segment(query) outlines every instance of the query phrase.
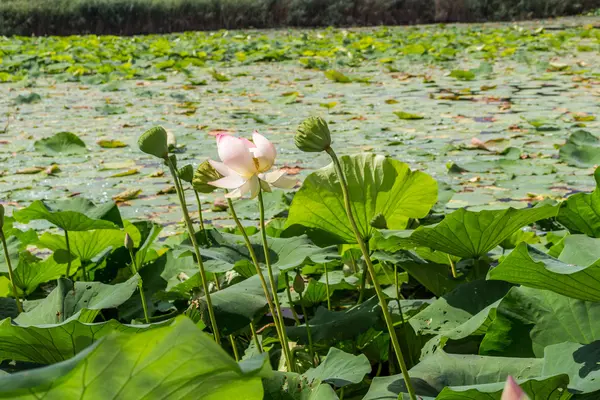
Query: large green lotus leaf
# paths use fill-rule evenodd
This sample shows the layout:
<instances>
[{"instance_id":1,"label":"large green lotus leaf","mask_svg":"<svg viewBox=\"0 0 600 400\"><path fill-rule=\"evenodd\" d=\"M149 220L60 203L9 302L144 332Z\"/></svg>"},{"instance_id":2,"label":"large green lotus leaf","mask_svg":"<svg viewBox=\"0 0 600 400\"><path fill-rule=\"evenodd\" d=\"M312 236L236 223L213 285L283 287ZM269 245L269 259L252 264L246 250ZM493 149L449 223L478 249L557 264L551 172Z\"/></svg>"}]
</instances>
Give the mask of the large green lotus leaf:
<instances>
[{"instance_id":1,"label":"large green lotus leaf","mask_svg":"<svg viewBox=\"0 0 600 400\"><path fill-rule=\"evenodd\" d=\"M565 161L569 164L577 167L584 168L592 167L596 165L600 164L600 139L588 132L583 130L579 130L572 133L567 140L564 146L561 147L559 151L559 156L561 160Z\"/></svg>"},{"instance_id":2,"label":"large green lotus leaf","mask_svg":"<svg viewBox=\"0 0 600 400\"><path fill-rule=\"evenodd\" d=\"M520 381L541 376L543 363L543 359L531 358L488 357L473 355L462 355L448 354L441 350L426 358L412 368L409 372L415 390L419 395L435 397L446 387L459 387L501 383L503 385L509 375ZM396 399L400 392L406 392L402 376L395 375L382 378L375 378L367 394L363 400L388 399ZM496 398L489 396L486 400Z\"/></svg>"},{"instance_id":3,"label":"large green lotus leaf","mask_svg":"<svg viewBox=\"0 0 600 400\"><path fill-rule=\"evenodd\" d=\"M57 201L49 203L37 200L25 208L14 212L13 216L18 222L27 223L33 220L45 220L67 231L83 231L95 229L115 229L123 226L120 214L117 205L111 202L97 206L89 200L82 198L73 198L73 199Z\"/></svg>"},{"instance_id":4,"label":"large green lotus leaf","mask_svg":"<svg viewBox=\"0 0 600 400\"><path fill-rule=\"evenodd\" d=\"M344 311L330 311L322 307L318 308L313 318L308 321L313 339L316 342L331 340L341 340L350 339L367 330L381 319L381 310L378 301L376 297L373 297L361 304ZM299 326L287 327L288 336L292 339L300 341L304 343L308 343L307 333L305 324Z\"/></svg>"},{"instance_id":5,"label":"large green lotus leaf","mask_svg":"<svg viewBox=\"0 0 600 400\"><path fill-rule=\"evenodd\" d=\"M67 264L60 264L51 256L42 261L28 253L23 253L15 270L15 284L27 294L32 293L40 284L57 279L66 274ZM71 265L75 268L79 266L79 261L77 260Z\"/></svg>"},{"instance_id":6,"label":"large green lotus leaf","mask_svg":"<svg viewBox=\"0 0 600 400\"><path fill-rule=\"evenodd\" d=\"M557 207L549 206L544 206L526 209L519 209L509 208L502 210L487 210L476 212L460 209L448 215L436 227L423 227L418 229L410 236L410 240L420 246L424 246L450 254L466 258L476 258L484 255L494 248L520 228L542 219L553 217L557 212Z\"/></svg>"},{"instance_id":7,"label":"large green lotus leaf","mask_svg":"<svg viewBox=\"0 0 600 400\"><path fill-rule=\"evenodd\" d=\"M364 354L356 355L350 354L331 346L324 361L318 367L310 369L303 374L309 382L316 381L329 383L337 387L341 387L352 384L360 383L363 379L365 375L371 372L371 366L369 361Z\"/></svg>"},{"instance_id":8,"label":"large green lotus leaf","mask_svg":"<svg viewBox=\"0 0 600 400\"><path fill-rule=\"evenodd\" d=\"M527 395L529 399L538 400L569 400L573 395L566 390L569 383L569 376L565 374L561 374L549 377L541 377L526 379L518 382L520 386ZM440 394L436 397L436 400L501 400L503 389L505 382L499 382L490 384L456 387L450 387L444 388Z\"/></svg>"},{"instance_id":9,"label":"large green lotus leaf","mask_svg":"<svg viewBox=\"0 0 600 400\"><path fill-rule=\"evenodd\" d=\"M489 272L488 279L493 280L501 280L530 287L548 290L577 299L591 301L600 301L600 262L596 262L600 256L594 259L592 265L577 265L568 259L564 262L549 255L525 243L521 243L496 267ZM565 238L565 244L590 240L594 242L594 251L600 249L600 239L595 239L574 235ZM580 246L574 256L567 256L585 263L586 257ZM564 249L560 258L568 248Z\"/></svg>"},{"instance_id":10,"label":"large green lotus leaf","mask_svg":"<svg viewBox=\"0 0 600 400\"><path fill-rule=\"evenodd\" d=\"M448 341L463 339L469 336L481 336L485 334L495 315L495 309L512 285L502 282L493 282L482 280L478 280L460 285L453 291L435 301L425 309L414 316L408 321L418 335L434 336L424 347L422 351L423 356L439 348L443 348Z\"/></svg>"},{"instance_id":11,"label":"large green lotus leaf","mask_svg":"<svg viewBox=\"0 0 600 400\"><path fill-rule=\"evenodd\" d=\"M125 234L124 231L113 229L99 229L88 231L76 231L69 233L69 241L71 253L83 262L89 262L94 259L97 255L105 251L109 248L117 248L123 246ZM53 251L61 249L67 249L64 235L53 234L46 232L39 239L37 246L43 248L47 248Z\"/></svg>"},{"instance_id":12,"label":"large green lotus leaf","mask_svg":"<svg viewBox=\"0 0 600 400\"><path fill-rule=\"evenodd\" d=\"M76 134L69 132L60 132L50 137L38 140L34 144L35 150L47 156L63 156L84 154L88 152L85 144Z\"/></svg>"},{"instance_id":13,"label":"large green lotus leaf","mask_svg":"<svg viewBox=\"0 0 600 400\"><path fill-rule=\"evenodd\" d=\"M309 263L324 263L333 261L339 258L337 247L333 246L321 248L313 244L305 234L297 237L285 238L268 238L270 259L272 266L282 271L293 269ZM219 261L219 272L231 270L240 262L252 262L242 236L233 234L221 233L215 230L210 230L211 247L202 249L201 253L204 259ZM258 258L259 263L264 263L264 253L261 237L258 233L249 237L251 243ZM191 250L190 242L186 239L180 247Z\"/></svg>"},{"instance_id":14,"label":"large green lotus leaf","mask_svg":"<svg viewBox=\"0 0 600 400\"><path fill-rule=\"evenodd\" d=\"M15 320L19 325L25 326L47 324L54 324L66 321L70 318L76 318L84 322L92 322L99 310L117 307L131 297L138 287L139 276L135 275L126 282L113 285L108 285L97 282L73 282L67 279L59 278L57 287L44 299L40 302L35 303L34 307L29 309L26 301L24 305L26 311L18 316Z\"/></svg>"},{"instance_id":15,"label":"large green lotus leaf","mask_svg":"<svg viewBox=\"0 0 600 400\"><path fill-rule=\"evenodd\" d=\"M51 364L65 360L74 356L99 339L113 332L135 333L165 325L165 323L146 325L124 325L115 320L110 320L106 322L91 324L85 323L75 320L71 320L65 323L52 325L26 326L20 326L11 323L10 319L6 319L0 322L0 360L11 360L24 361L42 364Z\"/></svg>"},{"instance_id":16,"label":"large green lotus leaf","mask_svg":"<svg viewBox=\"0 0 600 400\"><path fill-rule=\"evenodd\" d=\"M543 372L545 376L563 373L568 375L570 379L569 385L569 389L577 393L592 393L600 390L600 368L598 368L598 361L600 358L600 341L596 341L583 345L568 341L546 347L544 351L544 361Z\"/></svg>"},{"instance_id":17,"label":"large green lotus leaf","mask_svg":"<svg viewBox=\"0 0 600 400\"><path fill-rule=\"evenodd\" d=\"M427 215L437 200L437 183L431 176L419 171L411 171L408 165L392 159L372 154L362 154L354 156L341 156L342 168L346 177L354 216L362 237L371 238L376 228L370 225L373 218L381 214L385 220L386 226L390 229L405 229L409 218L422 218ZM299 231L307 230L308 235L318 244L344 243L355 243L356 241L345 211L340 185L332 164L309 175L293 199L286 225L286 235L293 235Z\"/></svg>"},{"instance_id":18,"label":"large green lotus leaf","mask_svg":"<svg viewBox=\"0 0 600 400\"><path fill-rule=\"evenodd\" d=\"M591 194L579 193L568 197L566 201L561 204L557 217L558 221L566 227L572 232L577 233L583 233L592 237L600 238L600 168L596 168L594 175L596 182L596 188Z\"/></svg>"},{"instance_id":19,"label":"large green lotus leaf","mask_svg":"<svg viewBox=\"0 0 600 400\"><path fill-rule=\"evenodd\" d=\"M269 376L270 372L264 356L237 363L208 336L185 317L180 317L170 326L145 331L132 335L112 332L69 360L42 368L0 377L0 398L21 399L65 399L69 398L88 399L191 399L216 400L236 398L252 400L261 400L263 396L261 377Z\"/></svg>"},{"instance_id":20,"label":"large green lotus leaf","mask_svg":"<svg viewBox=\"0 0 600 400\"><path fill-rule=\"evenodd\" d=\"M211 298L215 313L219 330L226 334L230 334L241 328L247 327L250 323L263 314L267 307L267 303L258 274L243 281L211 294ZM202 297L203 303L205 302L205 297ZM268 288L271 286L267 283Z\"/></svg>"},{"instance_id":21,"label":"large green lotus leaf","mask_svg":"<svg viewBox=\"0 0 600 400\"><path fill-rule=\"evenodd\" d=\"M600 324L596 323L600 318L600 303L583 301L567 297L550 291L524 287L513 287L496 308L496 317L488 328L479 348L479 354L527 357L531 356L542 357L544 350L547 346L567 341L577 342L583 344L587 344L600 339Z\"/></svg>"}]
</instances>

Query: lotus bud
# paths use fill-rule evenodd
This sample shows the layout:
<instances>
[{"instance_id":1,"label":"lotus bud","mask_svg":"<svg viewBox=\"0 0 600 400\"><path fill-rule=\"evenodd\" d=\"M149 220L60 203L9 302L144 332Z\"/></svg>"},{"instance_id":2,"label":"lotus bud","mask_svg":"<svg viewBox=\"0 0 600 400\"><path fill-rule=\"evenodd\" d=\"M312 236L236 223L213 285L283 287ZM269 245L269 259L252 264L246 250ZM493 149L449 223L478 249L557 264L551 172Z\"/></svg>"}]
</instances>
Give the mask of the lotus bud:
<instances>
[{"instance_id":1,"label":"lotus bud","mask_svg":"<svg viewBox=\"0 0 600 400\"><path fill-rule=\"evenodd\" d=\"M501 400L528 400L528 396L524 392L517 383L512 376L508 376L501 398Z\"/></svg>"},{"instance_id":2,"label":"lotus bud","mask_svg":"<svg viewBox=\"0 0 600 400\"><path fill-rule=\"evenodd\" d=\"M305 284L303 279L300 273L297 273L294 279L293 284L293 288L296 293L303 293L303 292L305 288Z\"/></svg>"},{"instance_id":3,"label":"lotus bud","mask_svg":"<svg viewBox=\"0 0 600 400\"><path fill-rule=\"evenodd\" d=\"M211 193L218 188L207 183L212 182L224 177L207 161L205 161L200 164L193 175L192 184L194 188L197 192L204 193Z\"/></svg>"},{"instance_id":4,"label":"lotus bud","mask_svg":"<svg viewBox=\"0 0 600 400\"><path fill-rule=\"evenodd\" d=\"M193 167L191 164L187 164L178 170L178 175L181 180L188 183L191 183L193 178L194 172Z\"/></svg>"},{"instance_id":5,"label":"lotus bud","mask_svg":"<svg viewBox=\"0 0 600 400\"><path fill-rule=\"evenodd\" d=\"M128 233L126 233L124 240L124 245L129 251L133 251L134 247L134 243L132 239Z\"/></svg>"},{"instance_id":6,"label":"lotus bud","mask_svg":"<svg viewBox=\"0 0 600 400\"><path fill-rule=\"evenodd\" d=\"M147 154L153 155L159 158L166 159L168 155L167 133L164 128L158 126L150 129L143 134L138 140L138 145L141 151Z\"/></svg>"},{"instance_id":7,"label":"lotus bud","mask_svg":"<svg viewBox=\"0 0 600 400\"><path fill-rule=\"evenodd\" d=\"M305 152L321 152L327 150L331 144L331 140L330 131L325 120L320 117L310 117L300 124L294 139L296 146L301 150Z\"/></svg>"}]
</instances>

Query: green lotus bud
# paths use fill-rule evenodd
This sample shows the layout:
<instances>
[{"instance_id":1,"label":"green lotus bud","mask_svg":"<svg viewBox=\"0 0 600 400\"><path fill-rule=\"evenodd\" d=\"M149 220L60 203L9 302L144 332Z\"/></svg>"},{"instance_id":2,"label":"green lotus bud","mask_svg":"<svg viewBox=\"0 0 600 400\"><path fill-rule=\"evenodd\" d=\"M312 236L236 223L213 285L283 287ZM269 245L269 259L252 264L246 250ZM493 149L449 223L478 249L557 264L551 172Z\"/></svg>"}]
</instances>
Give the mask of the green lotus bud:
<instances>
[{"instance_id":1,"label":"green lotus bud","mask_svg":"<svg viewBox=\"0 0 600 400\"><path fill-rule=\"evenodd\" d=\"M321 152L327 150L331 144L331 140L330 131L325 120L320 117L310 117L303 122L298 128L297 133L294 138L296 146L301 150L305 152Z\"/></svg>"},{"instance_id":2,"label":"green lotus bud","mask_svg":"<svg viewBox=\"0 0 600 400\"><path fill-rule=\"evenodd\" d=\"M145 132L138 140L138 145L141 151L147 154L153 155L159 158L165 159L168 155L167 133L164 128L158 126L150 129Z\"/></svg>"},{"instance_id":3,"label":"green lotus bud","mask_svg":"<svg viewBox=\"0 0 600 400\"><path fill-rule=\"evenodd\" d=\"M188 164L179 169L178 174L179 178L183 181L190 183L192 183L193 178L194 174L193 166L190 164Z\"/></svg>"},{"instance_id":4,"label":"green lotus bud","mask_svg":"<svg viewBox=\"0 0 600 400\"><path fill-rule=\"evenodd\" d=\"M2 230L4 225L5 209L3 205L1 203L0 206L0 230Z\"/></svg>"},{"instance_id":5,"label":"green lotus bud","mask_svg":"<svg viewBox=\"0 0 600 400\"><path fill-rule=\"evenodd\" d=\"M210 193L217 189L217 188L209 184L208 183L219 179L223 177L207 160L199 165L195 172L192 180L192 184L194 188L197 192L204 193Z\"/></svg>"},{"instance_id":6,"label":"green lotus bud","mask_svg":"<svg viewBox=\"0 0 600 400\"><path fill-rule=\"evenodd\" d=\"M126 233L124 240L124 245L129 251L133 251L134 247L134 243L132 239L128 233Z\"/></svg>"},{"instance_id":7,"label":"green lotus bud","mask_svg":"<svg viewBox=\"0 0 600 400\"><path fill-rule=\"evenodd\" d=\"M297 293L303 293L303 292L305 288L305 284L303 279L300 273L297 273L294 279L293 286L294 291Z\"/></svg>"}]
</instances>

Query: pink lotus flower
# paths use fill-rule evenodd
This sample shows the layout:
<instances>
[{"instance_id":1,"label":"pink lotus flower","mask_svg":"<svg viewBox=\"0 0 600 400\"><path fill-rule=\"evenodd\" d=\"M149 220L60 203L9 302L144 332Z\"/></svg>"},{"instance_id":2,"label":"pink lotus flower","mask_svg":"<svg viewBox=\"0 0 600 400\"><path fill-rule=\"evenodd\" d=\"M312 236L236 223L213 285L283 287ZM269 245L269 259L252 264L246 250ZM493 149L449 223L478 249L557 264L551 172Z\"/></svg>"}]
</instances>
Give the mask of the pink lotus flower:
<instances>
[{"instance_id":1,"label":"pink lotus flower","mask_svg":"<svg viewBox=\"0 0 600 400\"><path fill-rule=\"evenodd\" d=\"M528 398L527 396L517 383L512 376L508 376L502 395L501 400L527 400Z\"/></svg>"},{"instance_id":2,"label":"pink lotus flower","mask_svg":"<svg viewBox=\"0 0 600 400\"><path fill-rule=\"evenodd\" d=\"M253 141L224 134L217 135L217 144L219 157L222 162L209 160L210 164L224 177L215 181L209 182L213 186L230 190L225 197L234 198L239 198L249 193L251 198L257 197L260 189L271 192L270 185L281 188L291 188L296 184L296 180L287 176L284 170L268 172L274 164L277 153L273 144L266 138L255 131L253 135Z\"/></svg>"}]
</instances>

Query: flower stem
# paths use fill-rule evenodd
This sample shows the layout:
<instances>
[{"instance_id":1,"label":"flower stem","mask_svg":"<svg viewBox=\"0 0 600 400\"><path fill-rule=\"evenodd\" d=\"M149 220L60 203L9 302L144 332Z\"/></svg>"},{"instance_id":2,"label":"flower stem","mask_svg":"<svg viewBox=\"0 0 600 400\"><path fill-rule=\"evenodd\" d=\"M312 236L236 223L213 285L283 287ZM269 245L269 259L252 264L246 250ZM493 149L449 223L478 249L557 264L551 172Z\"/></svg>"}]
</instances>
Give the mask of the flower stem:
<instances>
[{"instance_id":1,"label":"flower stem","mask_svg":"<svg viewBox=\"0 0 600 400\"><path fill-rule=\"evenodd\" d=\"M250 323L250 327L253 339L257 348L259 352L259 353L263 353L263 350L260 342L258 338L258 336L255 325L254 326L254 321L251 321Z\"/></svg>"},{"instance_id":2,"label":"flower stem","mask_svg":"<svg viewBox=\"0 0 600 400\"><path fill-rule=\"evenodd\" d=\"M140 277L138 283L138 287L140 294L145 320L145 321L148 325L150 322L147 305L145 295L143 289L143 284L141 276ZM131 266L134 273L137 274L139 273L138 266L137 267L136 259L132 250L130 248L129 252L132 262Z\"/></svg>"},{"instance_id":3,"label":"flower stem","mask_svg":"<svg viewBox=\"0 0 600 400\"><path fill-rule=\"evenodd\" d=\"M239 354L235 340L233 336L234 335L229 335L230 344L231 344L236 362L239 362L240 358L239 359Z\"/></svg>"},{"instance_id":4,"label":"flower stem","mask_svg":"<svg viewBox=\"0 0 600 400\"><path fill-rule=\"evenodd\" d=\"M175 182L175 185L185 222L190 240L193 246L198 266L204 292L205 292L206 301L214 337L217 344L221 343L215 315L209 290L208 283L199 247L196 240L193 227L187 208L182 187L179 181L175 167L168 156L165 160L167 164Z\"/></svg>"},{"instance_id":5,"label":"flower stem","mask_svg":"<svg viewBox=\"0 0 600 400\"><path fill-rule=\"evenodd\" d=\"M457 278L457 274L456 269L454 263L450 257L449 253L448 256L448 260L450 264L451 270L452 275L455 280Z\"/></svg>"},{"instance_id":6,"label":"flower stem","mask_svg":"<svg viewBox=\"0 0 600 400\"><path fill-rule=\"evenodd\" d=\"M21 304L18 293L11 261L4 233L0 227L0 239L1 239L9 274L9 278L13 289L13 293L15 297L18 312L21 313L23 312L22 304Z\"/></svg>"},{"instance_id":7,"label":"flower stem","mask_svg":"<svg viewBox=\"0 0 600 400\"><path fill-rule=\"evenodd\" d=\"M284 279L286 283L286 291L288 299L289 305L290 303L290 308L292 312L295 322L296 325L300 325L300 323L298 315L296 311L295 311L290 288L288 274L286 270L285 272L283 272Z\"/></svg>"},{"instance_id":8,"label":"flower stem","mask_svg":"<svg viewBox=\"0 0 600 400\"><path fill-rule=\"evenodd\" d=\"M331 306L330 291L328 275L327 267L327 263L324 263L324 271L326 283L326 290L327 302L327 306L328 310L331 310Z\"/></svg>"},{"instance_id":9,"label":"flower stem","mask_svg":"<svg viewBox=\"0 0 600 400\"><path fill-rule=\"evenodd\" d=\"M277 334L282 347L287 366L289 371L292 371L291 355L289 350L289 346L287 346L287 338L282 333L282 328L279 323L279 318L270 293L264 276L253 247L245 230L238 217L231 199L227 198L228 207L239 231L240 231L242 235L252 261L255 267L258 276L260 280L263 291L268 304L270 313L273 317ZM274 296L276 296L276 292L274 292Z\"/></svg>"},{"instance_id":10,"label":"flower stem","mask_svg":"<svg viewBox=\"0 0 600 400\"><path fill-rule=\"evenodd\" d=\"M313 367L317 367L317 362L315 358L314 345L313 347L312 335L310 327L308 320L308 315L306 309L304 305L302 293L299 293L301 306L304 317L307 333L308 342L309 346L309 350Z\"/></svg>"},{"instance_id":11,"label":"flower stem","mask_svg":"<svg viewBox=\"0 0 600 400\"><path fill-rule=\"evenodd\" d=\"M64 231L66 246L68 254L67 268L66 273L66 278L69 278L70 274L71 264L71 254L69 238L67 229L66 231L65 229Z\"/></svg>"},{"instance_id":12,"label":"flower stem","mask_svg":"<svg viewBox=\"0 0 600 400\"><path fill-rule=\"evenodd\" d=\"M264 205L262 193L262 189L259 189L258 197L260 221L260 227L265 260L266 265L271 288L273 295L274 304L276 309L280 327L282 339L283 339L282 346L288 354L288 365L292 373L293 371L292 359L286 332L285 330L285 326L279 300L277 294L277 285L276 285L271 264L265 224Z\"/></svg>"},{"instance_id":13,"label":"flower stem","mask_svg":"<svg viewBox=\"0 0 600 400\"><path fill-rule=\"evenodd\" d=\"M198 206L199 220L200 228L204 233L205 239L207 243L208 246L210 246L210 243L207 232L206 232L203 219L202 210L202 203L199 196L198 192L195 190L193 190L195 195Z\"/></svg>"},{"instance_id":14,"label":"flower stem","mask_svg":"<svg viewBox=\"0 0 600 400\"><path fill-rule=\"evenodd\" d=\"M368 272L366 267L365 267L362 274L361 279L360 291L359 296L357 303L357 304L361 304L363 302L366 288L367 280L367 276Z\"/></svg>"},{"instance_id":15,"label":"flower stem","mask_svg":"<svg viewBox=\"0 0 600 400\"><path fill-rule=\"evenodd\" d=\"M347 182L342 169L338 157L330 146L326 151L330 156L340 183L347 216L362 253L366 266L371 277L372 283L377 295L382 311L390 336L391 341L400 366L407 390L411 400L416 400L416 395L409 376L407 368L393 323L391 315L388 308L386 299L382 290L376 278L376 273L369 254L364 240L359 230L353 215L351 202L349 194ZM402 394L397 398L401 399Z\"/></svg>"}]
</instances>

